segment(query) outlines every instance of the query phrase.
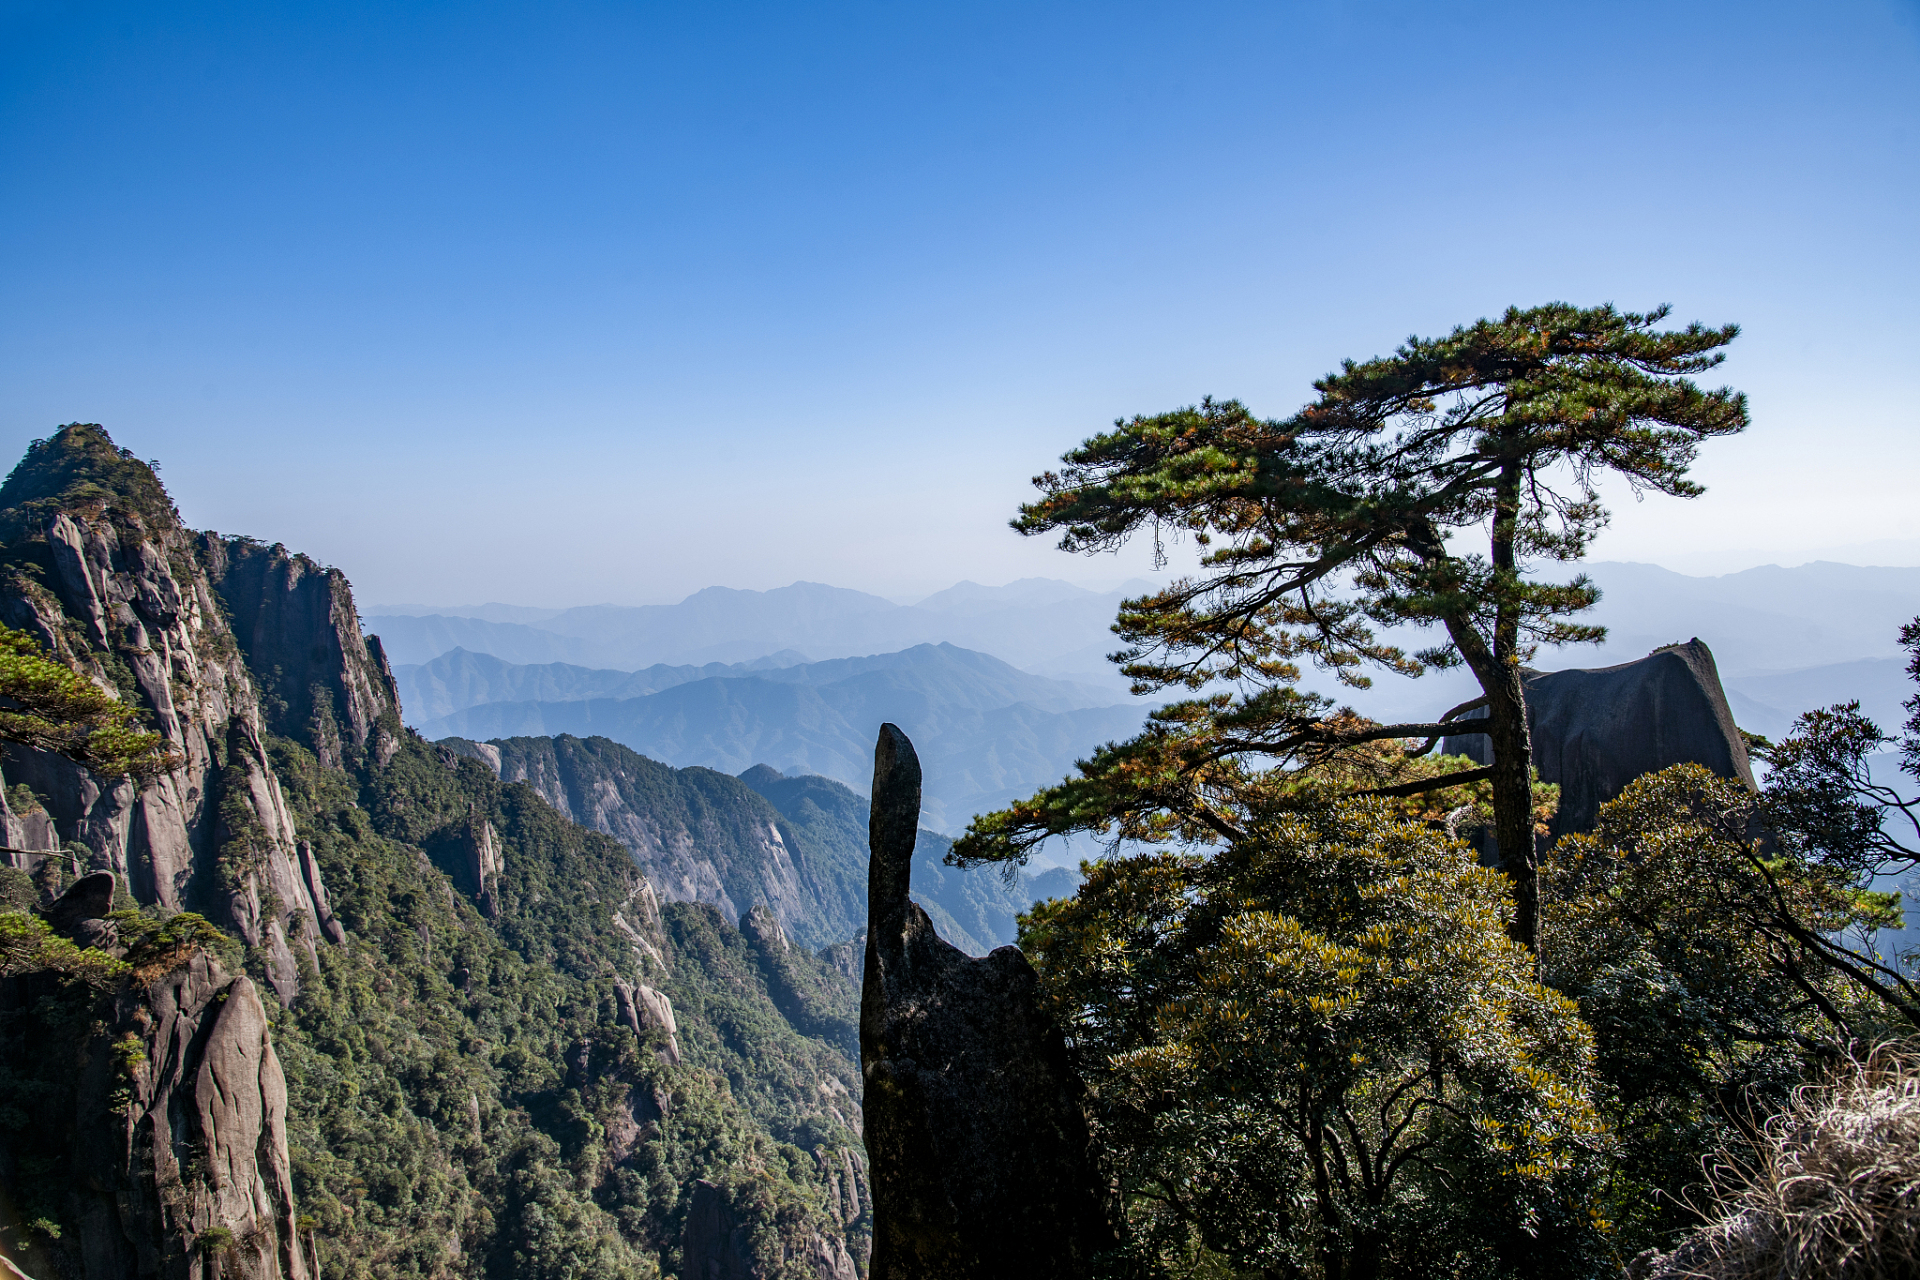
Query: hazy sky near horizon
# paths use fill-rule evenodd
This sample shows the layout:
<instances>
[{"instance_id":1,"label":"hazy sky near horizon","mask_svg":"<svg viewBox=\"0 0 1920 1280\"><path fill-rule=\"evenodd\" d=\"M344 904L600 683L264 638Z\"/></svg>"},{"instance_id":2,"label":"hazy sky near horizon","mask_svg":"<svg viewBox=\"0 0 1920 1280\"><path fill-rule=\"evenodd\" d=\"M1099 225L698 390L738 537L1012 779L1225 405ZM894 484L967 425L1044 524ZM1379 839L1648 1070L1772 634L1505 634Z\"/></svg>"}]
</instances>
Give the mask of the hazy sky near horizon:
<instances>
[{"instance_id":1,"label":"hazy sky near horizon","mask_svg":"<svg viewBox=\"0 0 1920 1280\"><path fill-rule=\"evenodd\" d=\"M1143 569L1146 554L1081 562L1005 529L1031 475L1116 417L1232 395L1275 417L1299 407L1317 374L1517 303L1605 301L1745 328L1722 374L1753 398L1750 433L1704 447L1700 501L1624 500L1594 555L1701 573L1818 558L1920 564L1913 477L1920 472L1920 6L1910 0L1787 3L752 4L87 4L0 0L0 443L9 459L60 422L97 420L142 457L154 458L189 523L281 541L346 569L365 601L655 602L713 584L761 589L807 578L908 599L954 582L1040 575L1110 585Z\"/></svg>"}]
</instances>

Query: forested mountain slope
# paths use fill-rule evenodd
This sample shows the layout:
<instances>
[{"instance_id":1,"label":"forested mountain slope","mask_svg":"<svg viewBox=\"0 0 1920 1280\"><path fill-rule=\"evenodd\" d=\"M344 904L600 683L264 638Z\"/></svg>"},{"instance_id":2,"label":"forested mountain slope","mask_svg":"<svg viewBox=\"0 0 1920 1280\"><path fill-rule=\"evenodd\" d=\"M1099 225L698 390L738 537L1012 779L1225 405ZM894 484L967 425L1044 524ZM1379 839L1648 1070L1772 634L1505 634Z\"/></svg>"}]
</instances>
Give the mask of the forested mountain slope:
<instances>
[{"instance_id":1,"label":"forested mountain slope","mask_svg":"<svg viewBox=\"0 0 1920 1280\"><path fill-rule=\"evenodd\" d=\"M808 774L790 778L763 764L737 778L705 768L672 769L607 739L562 736L474 741L449 738L439 745L483 762L503 779L529 783L560 812L621 842L666 900L707 903L733 921L755 906L766 907L795 943L809 951L849 940L866 925L867 799L837 781ZM960 871L942 864L949 840L923 829L914 868L915 895L949 941L974 955L1013 941L1015 915L1035 897L1071 891L1070 873L1023 881L1011 891L991 868Z\"/></svg>"},{"instance_id":2,"label":"forested mountain slope","mask_svg":"<svg viewBox=\"0 0 1920 1280\"><path fill-rule=\"evenodd\" d=\"M702 902L716 907L727 921L736 921L756 904L770 908L787 934L812 950L850 938L865 922L865 852L799 839L778 811L738 778L706 768L673 769L607 739L564 736L500 739L482 745L451 737L443 746L484 762L507 782L526 782L568 819L618 840L665 900Z\"/></svg>"},{"instance_id":3,"label":"forested mountain slope","mask_svg":"<svg viewBox=\"0 0 1920 1280\"><path fill-rule=\"evenodd\" d=\"M32 809L47 847L0 854L0 929L12 940L0 976L0 1245L38 1280L139 1276L308 1277L635 1277L677 1272L685 1255L743 1257L755 1275L853 1278L868 1213L859 1149L858 1072L845 1032L857 994L842 970L698 904L660 903L625 847L569 820L534 790L405 731L378 642L363 641L345 577L276 546L185 532L153 473L93 427L70 427L36 445L0 492L0 614L141 708L179 753L178 768L145 785L98 778L61 759L11 748L0 763L13 809ZM105 951L58 950L31 913L88 870L114 873L121 911L83 921ZM223 1136L234 1122L262 1135L260 1164Z\"/></svg>"}]
</instances>

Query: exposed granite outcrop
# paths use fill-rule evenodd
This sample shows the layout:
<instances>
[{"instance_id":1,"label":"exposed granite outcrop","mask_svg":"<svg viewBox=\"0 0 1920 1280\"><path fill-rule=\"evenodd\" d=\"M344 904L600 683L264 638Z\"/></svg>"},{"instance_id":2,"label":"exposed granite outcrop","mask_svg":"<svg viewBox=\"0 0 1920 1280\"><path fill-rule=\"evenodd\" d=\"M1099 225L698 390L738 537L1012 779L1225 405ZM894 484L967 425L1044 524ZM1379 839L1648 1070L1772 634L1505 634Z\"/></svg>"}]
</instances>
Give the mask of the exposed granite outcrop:
<instances>
[{"instance_id":1,"label":"exposed granite outcrop","mask_svg":"<svg viewBox=\"0 0 1920 1280\"><path fill-rule=\"evenodd\" d=\"M45 802L55 837L84 846L94 867L119 875L137 900L173 910L197 906L232 927L265 955L271 985L284 1001L297 995L296 949L311 953L320 936L315 903L298 867L294 826L263 746L260 701L200 556L203 541L185 531L152 470L115 446L100 428L75 424L34 445L0 490L0 620L34 634L60 658L124 700L138 701L175 755L177 767L142 786L98 775L57 755L15 748L4 753L5 783L24 783Z\"/></svg>"},{"instance_id":2,"label":"exposed granite outcrop","mask_svg":"<svg viewBox=\"0 0 1920 1280\"><path fill-rule=\"evenodd\" d=\"M664 927L659 900L651 884L644 875L636 875L626 898L613 912L613 926L629 941L635 954L636 967L643 973L656 972L663 976L671 970L666 955Z\"/></svg>"},{"instance_id":3,"label":"exposed granite outcrop","mask_svg":"<svg viewBox=\"0 0 1920 1280\"><path fill-rule=\"evenodd\" d=\"M896 726L886 724L877 740L870 823L869 922L861 1021L865 1130L875 1207L870 1280L985 1280L1018 1275L1065 1278L1089 1275L1096 1256L1117 1246L1062 1034L1038 1009L1036 976L1017 947L1001 947L983 959L970 958L938 937L926 912L909 899L909 885L921 793L920 767L910 741Z\"/></svg>"},{"instance_id":4,"label":"exposed granite outcrop","mask_svg":"<svg viewBox=\"0 0 1920 1280\"><path fill-rule=\"evenodd\" d=\"M60 1217L80 1228L37 1247L49 1273L85 1280L305 1280L314 1274L309 1243L299 1236L286 1128L287 1090L260 997L249 978L229 975L206 952L195 949L166 972L140 973L112 998L79 1063L72 1146L62 1154L72 1168ZM73 918L98 905L99 887L85 882L84 902L67 895L50 913L75 934L107 924L98 918ZM0 1007L27 1008L43 993L44 977L27 973L0 980ZM13 1156L0 1142L0 1162L12 1167Z\"/></svg>"},{"instance_id":5,"label":"exposed granite outcrop","mask_svg":"<svg viewBox=\"0 0 1920 1280\"><path fill-rule=\"evenodd\" d=\"M818 958L831 966L853 983L858 984L863 981L864 956L866 948L867 930L862 929L853 939L823 948L818 954Z\"/></svg>"},{"instance_id":6,"label":"exposed granite outcrop","mask_svg":"<svg viewBox=\"0 0 1920 1280\"><path fill-rule=\"evenodd\" d=\"M314 907L316 921L323 935L336 944L343 944L346 940L345 930L335 916L312 845L306 839L298 842L299 863L302 877Z\"/></svg>"},{"instance_id":7,"label":"exposed granite outcrop","mask_svg":"<svg viewBox=\"0 0 1920 1280\"><path fill-rule=\"evenodd\" d=\"M1681 763L1696 763L1753 787L1754 781L1744 740L1736 727L1709 647L1698 639L1661 648L1640 659L1607 668L1524 673L1523 680L1530 725L1533 761L1541 780L1561 786L1561 799L1550 837L1592 829L1599 807L1641 775ZM1484 735L1447 738L1442 749L1486 763L1490 759Z\"/></svg>"},{"instance_id":8,"label":"exposed granite outcrop","mask_svg":"<svg viewBox=\"0 0 1920 1280\"><path fill-rule=\"evenodd\" d=\"M497 834L488 818L473 812L457 836L452 873L457 887L470 896L488 920L498 919L500 913L498 883L504 865Z\"/></svg>"},{"instance_id":9,"label":"exposed granite outcrop","mask_svg":"<svg viewBox=\"0 0 1920 1280\"><path fill-rule=\"evenodd\" d=\"M160 978L122 1003L122 1026L146 1029L146 1061L131 1071L131 1105L118 1120L118 1152L125 1152L117 1201L121 1232L133 1245L141 1274L166 1274L168 1257L184 1242L205 1241L216 1228L230 1233L232 1246L219 1256L219 1274L226 1278L304 1280L311 1272L306 1251L298 1236L286 1131L287 1086L273 1048L265 1010L249 978L229 976L203 952L183 969ZM90 1262L87 1277L133 1275L133 1268L100 1269Z\"/></svg>"},{"instance_id":10,"label":"exposed granite outcrop","mask_svg":"<svg viewBox=\"0 0 1920 1280\"><path fill-rule=\"evenodd\" d=\"M755 1280L749 1243L743 1228L726 1201L724 1189L713 1182L701 1180L694 1184L682 1238L682 1260L680 1274L682 1280Z\"/></svg>"},{"instance_id":11,"label":"exposed granite outcrop","mask_svg":"<svg viewBox=\"0 0 1920 1280\"><path fill-rule=\"evenodd\" d=\"M681 1060L677 1026L671 1002L665 994L643 983L629 984L615 978L614 985L619 1007L620 1021L643 1039L650 1030L660 1030L666 1041L660 1055L667 1061L677 1065Z\"/></svg>"},{"instance_id":12,"label":"exposed granite outcrop","mask_svg":"<svg viewBox=\"0 0 1920 1280\"><path fill-rule=\"evenodd\" d=\"M58 849L59 841L51 817L36 802L30 807L14 808L4 787L0 787L0 847L0 865L26 871L34 871L52 853Z\"/></svg>"},{"instance_id":13,"label":"exposed granite outcrop","mask_svg":"<svg viewBox=\"0 0 1920 1280\"><path fill-rule=\"evenodd\" d=\"M225 604L235 638L264 687L271 730L310 744L323 764L338 768L369 748L383 765L398 744L400 702L394 677L377 637L363 637L349 584L343 574L277 544L267 546L254 539L200 534L200 551L210 581Z\"/></svg>"},{"instance_id":14,"label":"exposed granite outcrop","mask_svg":"<svg viewBox=\"0 0 1920 1280\"><path fill-rule=\"evenodd\" d=\"M777 917L769 908L762 904L756 904L740 919L740 930L751 943L771 953L785 954L791 950L792 946Z\"/></svg>"},{"instance_id":15,"label":"exposed granite outcrop","mask_svg":"<svg viewBox=\"0 0 1920 1280\"><path fill-rule=\"evenodd\" d=\"M81 877L70 886L46 909L45 920L54 931L70 938L82 932L87 923L100 920L111 912L116 884L114 876L107 872L93 872Z\"/></svg>"},{"instance_id":16,"label":"exposed granite outcrop","mask_svg":"<svg viewBox=\"0 0 1920 1280\"><path fill-rule=\"evenodd\" d=\"M862 1157L850 1148L833 1149L822 1147L815 1154L826 1190L829 1207L843 1223L850 1224L872 1208L872 1198Z\"/></svg>"}]
</instances>

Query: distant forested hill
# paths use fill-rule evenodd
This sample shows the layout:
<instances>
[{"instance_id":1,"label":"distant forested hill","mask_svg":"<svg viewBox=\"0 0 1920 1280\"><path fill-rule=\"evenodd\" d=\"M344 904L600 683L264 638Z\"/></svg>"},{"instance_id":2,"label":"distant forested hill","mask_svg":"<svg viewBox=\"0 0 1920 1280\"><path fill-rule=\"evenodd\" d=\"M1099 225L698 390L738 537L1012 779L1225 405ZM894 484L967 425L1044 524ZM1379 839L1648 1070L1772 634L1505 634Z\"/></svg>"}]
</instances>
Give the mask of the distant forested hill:
<instances>
[{"instance_id":1,"label":"distant forested hill","mask_svg":"<svg viewBox=\"0 0 1920 1280\"><path fill-rule=\"evenodd\" d=\"M498 739L484 744L451 737L439 745L485 763L505 782L525 782L565 817L619 841L665 900L711 904L727 921L737 921L755 907L766 907L789 936L810 950L849 940L866 927L867 799L836 781L816 776L787 777L762 763L738 778L706 768L672 769L605 738L562 736ZM957 870L941 864L950 843L945 836L922 830L914 870L914 893L947 940L976 956L1013 940L1016 915L1036 897L1070 893L1076 878L1064 870L1026 879L1010 890L994 869Z\"/></svg>"},{"instance_id":2,"label":"distant forested hill","mask_svg":"<svg viewBox=\"0 0 1920 1280\"><path fill-rule=\"evenodd\" d=\"M917 646L904 652L748 671L684 681L641 696L481 703L416 725L425 735L477 740L562 735L605 737L678 767L701 765L733 775L760 763L822 775L862 789L870 779L873 737L880 722L896 722L914 738L927 769L926 816L931 827L953 830L975 813L995 808L1059 779L1096 745L1135 733L1147 710L1139 701L1108 705L1112 697L1093 687L1032 675L989 656L945 644ZM479 670L486 660L449 654L428 669L407 672L410 683L473 687L460 672ZM493 667L490 688L532 683L508 669ZM576 671L566 677L577 690L594 686ZM635 677L655 680L665 674L656 667Z\"/></svg>"}]
</instances>

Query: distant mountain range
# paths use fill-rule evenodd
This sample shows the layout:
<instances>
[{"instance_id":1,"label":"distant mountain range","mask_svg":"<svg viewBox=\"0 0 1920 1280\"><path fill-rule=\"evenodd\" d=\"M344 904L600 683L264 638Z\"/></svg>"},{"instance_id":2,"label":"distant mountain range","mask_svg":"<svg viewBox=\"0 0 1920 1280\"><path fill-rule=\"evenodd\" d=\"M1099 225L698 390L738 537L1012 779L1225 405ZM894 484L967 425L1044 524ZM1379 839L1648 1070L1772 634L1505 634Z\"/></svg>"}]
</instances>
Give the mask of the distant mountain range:
<instances>
[{"instance_id":1,"label":"distant mountain range","mask_svg":"<svg viewBox=\"0 0 1920 1280\"><path fill-rule=\"evenodd\" d=\"M766 592L708 588L674 605L627 607L603 605L552 611L519 606L370 606L364 615L396 664L422 664L457 647L524 664L564 663L633 672L650 666L748 662L791 649L813 660L887 652L940 641L983 652L1031 672L1113 683L1104 655L1118 645L1109 630L1119 601L1152 586L1141 580L1101 594L1055 580L1025 579L999 588L964 582L908 607L857 591L804 582ZM1819 562L1788 569L1772 565L1718 577L1691 577L1650 565L1599 561L1582 567L1603 590L1602 601L1589 617L1612 630L1607 646L1543 655L1543 667L1584 666L1629 660L1661 645L1697 636L1713 647L1724 676L1774 673L1896 655L1896 628L1920 612L1920 568L1878 568Z\"/></svg>"},{"instance_id":2,"label":"distant mountain range","mask_svg":"<svg viewBox=\"0 0 1920 1280\"><path fill-rule=\"evenodd\" d=\"M706 765L732 774L759 762L866 786L873 727L890 718L913 734L929 767L927 820L944 830L1058 778L1099 742L1132 733L1145 713L1103 656L1119 644L1109 629L1119 601L1151 587L1141 580L1104 594L1049 579L1027 579L996 588L965 582L907 607L857 591L804 582L764 593L710 587L675 605L551 610L500 604L429 610L427 606L372 606L365 620L396 663L408 717L428 736L494 737L561 733L601 734L676 765ZM1602 562L1583 566L1604 593L1590 619L1610 628L1606 645L1542 652L1534 665L1595 667L1630 661L1661 645L1698 636L1712 649L1740 724L1777 738L1803 710L1855 698L1887 729L1900 723L1908 690L1896 641L1899 625L1920 613L1920 568L1867 568L1823 562L1698 579L1649 565ZM1349 690L1311 669L1302 682L1383 721L1424 718L1471 695L1472 680L1462 672L1432 673L1418 680L1379 675L1368 690ZM1424 647L1432 637L1410 631L1409 647Z\"/></svg>"},{"instance_id":3,"label":"distant mountain range","mask_svg":"<svg viewBox=\"0 0 1920 1280\"><path fill-rule=\"evenodd\" d=\"M802 582L766 592L708 588L674 605L628 607L597 605L551 612L494 604L433 611L424 606L371 606L365 616L395 664L420 665L457 647L523 664L561 663L633 672L652 666L747 662L784 650L797 650L814 660L866 655L943 642L992 654L1017 667L1042 674L1118 684L1103 657L1116 646L1108 630L1120 601L1151 586L1134 581L1113 592L1097 593L1054 580L1030 579L995 588L964 582L908 607L858 591Z\"/></svg>"},{"instance_id":4,"label":"distant mountain range","mask_svg":"<svg viewBox=\"0 0 1920 1280\"><path fill-rule=\"evenodd\" d=\"M1067 774L1076 760L1101 742L1132 735L1144 718L1146 706L1088 686L1034 675L985 654L943 644L916 646L901 652L780 667L755 664L719 668L659 667L628 673L559 666L523 667L460 650L396 671L410 722L429 738L499 739L557 735L602 736L676 767L700 765L733 775L757 764L829 777L862 791L870 784L874 733L882 721L896 722L914 738L926 770L925 819L934 829L954 830L975 813L997 808ZM418 717L415 707L459 707L432 718ZM462 703L517 692L547 695Z\"/></svg>"}]
</instances>

